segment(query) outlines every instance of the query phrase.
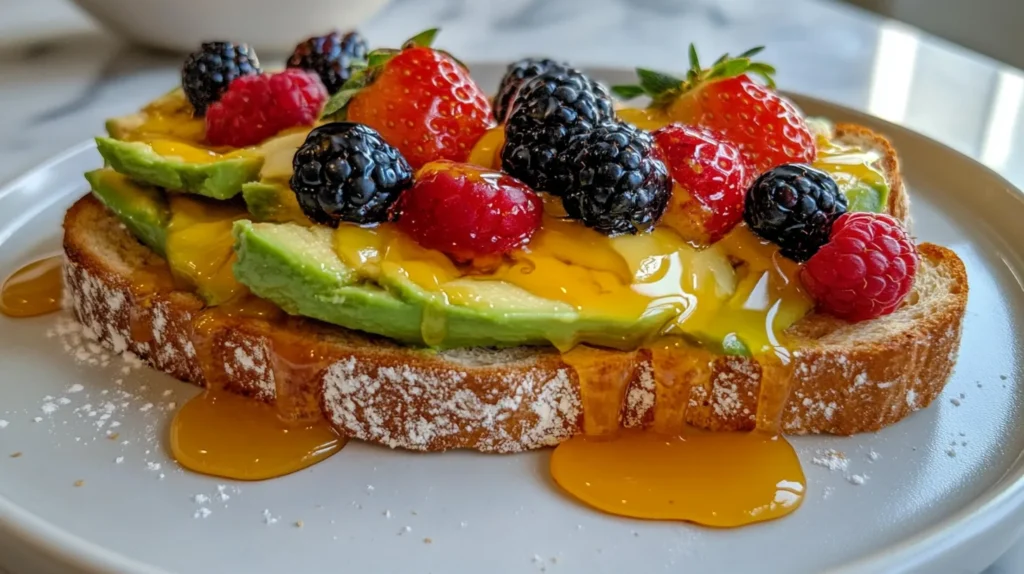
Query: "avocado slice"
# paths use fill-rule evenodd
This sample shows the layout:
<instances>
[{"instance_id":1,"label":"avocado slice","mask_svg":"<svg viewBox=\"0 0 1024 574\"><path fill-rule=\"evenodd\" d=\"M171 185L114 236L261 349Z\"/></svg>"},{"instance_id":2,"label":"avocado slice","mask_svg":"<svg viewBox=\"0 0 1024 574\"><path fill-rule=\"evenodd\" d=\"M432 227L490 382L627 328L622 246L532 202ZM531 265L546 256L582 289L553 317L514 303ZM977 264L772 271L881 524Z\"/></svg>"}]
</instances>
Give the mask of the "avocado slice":
<instances>
[{"instance_id":1,"label":"avocado slice","mask_svg":"<svg viewBox=\"0 0 1024 574\"><path fill-rule=\"evenodd\" d=\"M162 256L166 256L167 228L171 218L171 212L166 198L162 190L134 183L125 176L107 168L87 172L85 176L91 186L93 195L117 216L137 239L152 250Z\"/></svg>"},{"instance_id":2,"label":"avocado slice","mask_svg":"<svg viewBox=\"0 0 1024 574\"><path fill-rule=\"evenodd\" d=\"M234 223L235 249L239 261L234 266L234 275L256 295L275 303L290 314L310 317L343 326L383 335L402 342L415 343L420 341L421 310L397 298L373 283L359 283L359 277L336 256L331 245L331 229L323 227L305 227L295 224L254 223L245 220Z\"/></svg>"},{"instance_id":3,"label":"avocado slice","mask_svg":"<svg viewBox=\"0 0 1024 574\"><path fill-rule=\"evenodd\" d=\"M505 282L458 279L445 285L449 298L425 290L400 273L380 272L375 282L343 263L332 247L332 230L321 227L239 221L234 225L238 262L234 268L235 276L255 294L277 304L288 312L321 320L348 328L381 335L407 343L439 347L506 346L553 344L565 349L580 341L611 347L633 348L650 332L667 319L667 312L643 318L639 323L622 319L580 316L570 305L537 297L525 290Z\"/></svg>"},{"instance_id":4,"label":"avocado slice","mask_svg":"<svg viewBox=\"0 0 1024 574\"><path fill-rule=\"evenodd\" d=\"M264 160L259 155L228 157L197 163L184 158L158 154L151 145L143 142L132 142L100 137L95 139L99 152L114 170L142 183L222 200L230 198L240 193L243 184L257 179Z\"/></svg>"},{"instance_id":5,"label":"avocado slice","mask_svg":"<svg viewBox=\"0 0 1024 574\"><path fill-rule=\"evenodd\" d=\"M306 226L313 225L302 211L292 190L287 185L271 182L261 181L247 183L242 186L242 193L248 209L254 219L260 222L295 223Z\"/></svg>"}]
</instances>

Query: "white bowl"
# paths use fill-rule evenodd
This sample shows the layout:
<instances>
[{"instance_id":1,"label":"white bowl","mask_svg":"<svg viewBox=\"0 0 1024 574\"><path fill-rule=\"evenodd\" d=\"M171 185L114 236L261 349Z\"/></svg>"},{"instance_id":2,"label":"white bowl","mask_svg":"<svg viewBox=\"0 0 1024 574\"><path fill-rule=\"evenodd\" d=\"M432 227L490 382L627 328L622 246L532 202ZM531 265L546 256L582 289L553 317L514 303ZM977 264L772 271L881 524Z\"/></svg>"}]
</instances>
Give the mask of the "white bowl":
<instances>
[{"instance_id":1,"label":"white bowl","mask_svg":"<svg viewBox=\"0 0 1024 574\"><path fill-rule=\"evenodd\" d=\"M299 42L311 36L335 29L345 31L356 28L386 4L388 0L289 0L283 1L251 0L73 0L110 30L138 43L158 48L191 53L202 41L221 40L245 42L268 55L290 53Z\"/></svg>"}]
</instances>

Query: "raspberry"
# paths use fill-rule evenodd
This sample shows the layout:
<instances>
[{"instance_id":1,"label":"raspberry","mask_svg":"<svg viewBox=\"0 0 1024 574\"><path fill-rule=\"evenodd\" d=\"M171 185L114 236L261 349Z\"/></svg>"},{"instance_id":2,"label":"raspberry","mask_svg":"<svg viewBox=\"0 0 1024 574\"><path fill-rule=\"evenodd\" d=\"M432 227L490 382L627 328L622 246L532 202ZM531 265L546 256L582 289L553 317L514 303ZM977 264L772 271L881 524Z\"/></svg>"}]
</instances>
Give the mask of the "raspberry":
<instances>
[{"instance_id":1,"label":"raspberry","mask_svg":"<svg viewBox=\"0 0 1024 574\"><path fill-rule=\"evenodd\" d=\"M510 176L471 165L442 160L426 164L417 174L413 186L401 195L395 207L399 228L414 238L424 247L441 251L461 262L482 256L504 253L526 244L540 225L543 207L540 197L526 185Z\"/></svg>"},{"instance_id":2,"label":"raspberry","mask_svg":"<svg viewBox=\"0 0 1024 574\"><path fill-rule=\"evenodd\" d=\"M801 272L801 280L822 311L849 321L862 321L891 313L897 308L911 290L919 262L916 247L902 226L888 214L860 213L843 214L833 224L829 242L808 260Z\"/></svg>"},{"instance_id":3,"label":"raspberry","mask_svg":"<svg viewBox=\"0 0 1024 574\"><path fill-rule=\"evenodd\" d=\"M257 144L287 128L303 125L314 125L327 98L327 92L318 76L305 70L289 69L276 74L245 76L235 79L220 100L209 106L206 117L207 141L216 146L244 147Z\"/></svg>"}]
</instances>

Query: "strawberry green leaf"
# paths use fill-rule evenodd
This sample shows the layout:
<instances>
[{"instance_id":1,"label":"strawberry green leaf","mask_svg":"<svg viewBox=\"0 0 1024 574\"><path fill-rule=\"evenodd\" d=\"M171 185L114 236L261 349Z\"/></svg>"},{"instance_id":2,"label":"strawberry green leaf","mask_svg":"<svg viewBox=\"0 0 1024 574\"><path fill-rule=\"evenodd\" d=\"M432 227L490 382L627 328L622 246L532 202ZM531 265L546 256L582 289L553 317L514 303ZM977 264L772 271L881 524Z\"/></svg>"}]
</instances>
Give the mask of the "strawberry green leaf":
<instances>
[{"instance_id":1,"label":"strawberry green leaf","mask_svg":"<svg viewBox=\"0 0 1024 574\"><path fill-rule=\"evenodd\" d=\"M628 100L636 98L646 94L645 90L640 85L617 85L610 88L613 94L625 100Z\"/></svg>"},{"instance_id":2,"label":"strawberry green leaf","mask_svg":"<svg viewBox=\"0 0 1024 574\"><path fill-rule=\"evenodd\" d=\"M344 120L344 116L345 108L351 99L359 92L361 88L345 89L340 90L331 97L326 104L321 114L321 119Z\"/></svg>"},{"instance_id":3,"label":"strawberry green leaf","mask_svg":"<svg viewBox=\"0 0 1024 574\"><path fill-rule=\"evenodd\" d=\"M701 68L697 52L694 44L691 43L688 50L690 69L693 70L698 71L702 69Z\"/></svg>"},{"instance_id":4,"label":"strawberry green leaf","mask_svg":"<svg viewBox=\"0 0 1024 574\"><path fill-rule=\"evenodd\" d=\"M761 52L764 48L764 46L759 46L750 49L744 52L737 57L741 59L744 58L749 59Z\"/></svg>"},{"instance_id":5,"label":"strawberry green leaf","mask_svg":"<svg viewBox=\"0 0 1024 574\"><path fill-rule=\"evenodd\" d=\"M439 31L438 27L432 29L426 30L407 40L403 45L403 49L413 47L431 47L431 46Z\"/></svg>"},{"instance_id":6,"label":"strawberry green leaf","mask_svg":"<svg viewBox=\"0 0 1024 574\"><path fill-rule=\"evenodd\" d=\"M372 68L381 66L398 54L400 50L388 49L378 49L369 53L367 59L367 66Z\"/></svg>"},{"instance_id":7,"label":"strawberry green leaf","mask_svg":"<svg viewBox=\"0 0 1024 574\"><path fill-rule=\"evenodd\" d=\"M656 97L671 91L678 91L684 80L664 73L641 68L637 68L636 72L639 80L640 87L649 95Z\"/></svg>"}]
</instances>

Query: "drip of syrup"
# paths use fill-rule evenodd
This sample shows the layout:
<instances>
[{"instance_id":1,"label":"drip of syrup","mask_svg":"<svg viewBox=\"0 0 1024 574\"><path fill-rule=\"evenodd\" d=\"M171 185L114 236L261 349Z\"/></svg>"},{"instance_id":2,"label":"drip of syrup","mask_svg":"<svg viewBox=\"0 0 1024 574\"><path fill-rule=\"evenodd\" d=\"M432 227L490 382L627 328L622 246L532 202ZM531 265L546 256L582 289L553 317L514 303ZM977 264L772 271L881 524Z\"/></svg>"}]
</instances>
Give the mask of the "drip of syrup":
<instances>
[{"instance_id":1,"label":"drip of syrup","mask_svg":"<svg viewBox=\"0 0 1024 574\"><path fill-rule=\"evenodd\" d=\"M317 374L334 359L319 349L300 345L290 339L289 321L280 310L267 303L252 299L243 299L218 308L207 309L193 320L192 340L208 389L187 402L176 414L171 426L171 448L176 460L184 467L200 473L240 480L262 480L286 475L314 465L339 451L348 440L338 435L323 417L312 390ZM261 376L273 376L276 397L273 404L242 396L228 388L230 380L224 368L230 348L239 348L225 344L240 321L253 318L263 319L267 324L262 333L271 341L265 352L269 354L271 370Z\"/></svg>"},{"instance_id":2,"label":"drip of syrup","mask_svg":"<svg viewBox=\"0 0 1024 574\"><path fill-rule=\"evenodd\" d=\"M275 406L227 391L207 390L185 404L177 413L172 423L170 442L173 455L182 466L199 473L239 480L260 480L283 476L313 465L336 453L344 446L346 439L339 436L324 420L298 425L281 422Z\"/></svg>"},{"instance_id":3,"label":"drip of syrup","mask_svg":"<svg viewBox=\"0 0 1024 574\"><path fill-rule=\"evenodd\" d=\"M655 382L655 416L647 429L620 429L627 383L636 367L633 360L608 360L608 351L578 347L562 357L576 371L580 386L584 433L560 444L551 455L550 472L556 483L579 501L605 512L634 518L689 521L714 527L735 527L780 517L795 511L804 499L806 484L800 462L790 444L778 433L782 407L786 401L792 367L784 358L763 359L762 390L758 399L757 430L750 432L707 432L688 427L685 423L691 388L709 386L712 372L711 357L707 352L680 342L660 341L649 349Z\"/></svg>"},{"instance_id":4,"label":"drip of syrup","mask_svg":"<svg viewBox=\"0 0 1024 574\"><path fill-rule=\"evenodd\" d=\"M781 517L794 511L804 499L805 479L798 458L790 445L780 436L759 432L714 432L690 430L680 435L663 435L652 432L626 429L610 437L577 436L558 446L551 457L550 470L555 481L566 491L584 503L611 514L644 519L683 520L714 527L734 527Z\"/></svg>"},{"instance_id":5,"label":"drip of syrup","mask_svg":"<svg viewBox=\"0 0 1024 574\"><path fill-rule=\"evenodd\" d=\"M5 281L0 292L0 312L11 317L30 317L54 312L60 309L63 291L62 274L63 256L54 256L35 261L19 269Z\"/></svg>"}]
</instances>

